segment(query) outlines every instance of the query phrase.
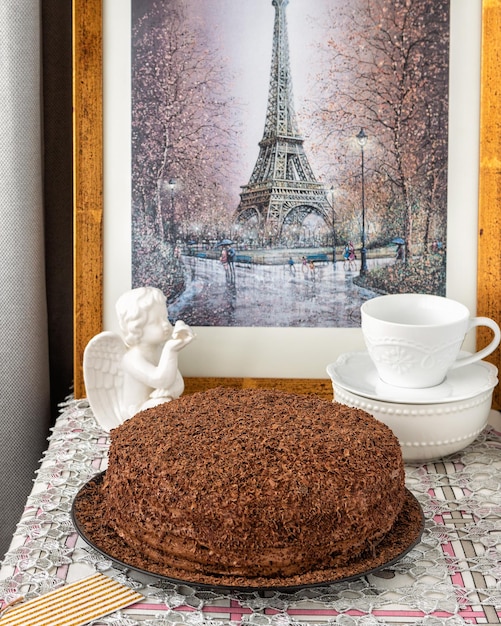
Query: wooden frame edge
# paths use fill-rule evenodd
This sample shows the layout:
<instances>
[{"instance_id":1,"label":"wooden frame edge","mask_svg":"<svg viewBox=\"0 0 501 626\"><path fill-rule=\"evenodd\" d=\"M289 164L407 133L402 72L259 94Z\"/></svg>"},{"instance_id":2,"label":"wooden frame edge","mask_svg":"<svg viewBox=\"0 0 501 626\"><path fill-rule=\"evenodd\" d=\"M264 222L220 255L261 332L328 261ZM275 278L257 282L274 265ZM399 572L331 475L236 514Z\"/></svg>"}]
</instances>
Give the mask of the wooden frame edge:
<instances>
[{"instance_id":1,"label":"wooden frame edge","mask_svg":"<svg viewBox=\"0 0 501 626\"><path fill-rule=\"evenodd\" d=\"M83 351L89 340L102 329L103 309L103 115L103 77L102 24L102 0L72 0L73 76L73 171L74 260L73 333L74 397L83 397L85 393L82 365Z\"/></svg>"},{"instance_id":2,"label":"wooden frame edge","mask_svg":"<svg viewBox=\"0 0 501 626\"><path fill-rule=\"evenodd\" d=\"M482 0L482 44L481 95L479 195L477 288L477 315L489 316L501 324L501 133L501 101L499 97L499 88L501 81L501 0ZM481 329L477 335L479 347L485 345L490 341L491 336L487 330ZM501 370L501 348L499 348L487 359ZM500 387L498 383L493 395L493 409L501 409Z\"/></svg>"}]
</instances>

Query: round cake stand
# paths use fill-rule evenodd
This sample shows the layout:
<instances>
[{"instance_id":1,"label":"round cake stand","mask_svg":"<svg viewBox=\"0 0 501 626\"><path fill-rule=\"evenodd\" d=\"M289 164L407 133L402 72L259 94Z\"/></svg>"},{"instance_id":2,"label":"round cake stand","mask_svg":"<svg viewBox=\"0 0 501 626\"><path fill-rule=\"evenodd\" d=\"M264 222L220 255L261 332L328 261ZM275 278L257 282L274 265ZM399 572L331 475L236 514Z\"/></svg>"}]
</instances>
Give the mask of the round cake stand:
<instances>
[{"instance_id":1,"label":"round cake stand","mask_svg":"<svg viewBox=\"0 0 501 626\"><path fill-rule=\"evenodd\" d=\"M376 573L391 566L407 554L419 543L424 527L424 517L420 504L412 493L406 489L406 499L403 510L390 532L378 545L374 553L355 560L346 566L334 569L324 569L319 572L309 572L289 578L244 579L239 576L233 585L226 576L223 584L218 576L193 574L188 578L180 571L163 569L162 572L155 571L159 566L152 562L145 567L138 565L136 555L113 530L102 526L102 517L99 513L99 509L102 505L99 488L104 476L103 472L91 479L79 490L73 502L71 514L75 528L81 539L131 578L147 584L167 583L226 593L239 592L258 592L275 591L293 593L353 580ZM93 509L95 514L87 513Z\"/></svg>"}]
</instances>

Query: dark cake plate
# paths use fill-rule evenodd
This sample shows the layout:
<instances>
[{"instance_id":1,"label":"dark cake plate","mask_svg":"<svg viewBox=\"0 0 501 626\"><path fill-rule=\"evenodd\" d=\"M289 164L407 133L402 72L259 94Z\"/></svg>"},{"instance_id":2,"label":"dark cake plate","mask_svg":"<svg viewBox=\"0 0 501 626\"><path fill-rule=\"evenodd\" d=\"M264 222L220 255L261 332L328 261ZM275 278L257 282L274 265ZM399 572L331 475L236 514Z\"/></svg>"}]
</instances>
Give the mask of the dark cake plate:
<instances>
[{"instance_id":1,"label":"dark cake plate","mask_svg":"<svg viewBox=\"0 0 501 626\"><path fill-rule=\"evenodd\" d=\"M151 561L146 561L127 545L112 529L101 524L103 504L99 487L105 472L94 477L80 489L75 498L71 510L72 520L79 535L87 544L132 578L151 584L161 582L182 585L228 593L240 591L248 592L269 590L292 593L312 588L350 581L372 574L389 567L403 557L419 543L424 527L424 515L418 501L410 491L406 490L406 500L403 509L392 530L377 547L373 554L367 554L342 567L313 571L291 577L254 578L208 575L193 573L187 579L186 572L172 568L163 568Z\"/></svg>"}]
</instances>

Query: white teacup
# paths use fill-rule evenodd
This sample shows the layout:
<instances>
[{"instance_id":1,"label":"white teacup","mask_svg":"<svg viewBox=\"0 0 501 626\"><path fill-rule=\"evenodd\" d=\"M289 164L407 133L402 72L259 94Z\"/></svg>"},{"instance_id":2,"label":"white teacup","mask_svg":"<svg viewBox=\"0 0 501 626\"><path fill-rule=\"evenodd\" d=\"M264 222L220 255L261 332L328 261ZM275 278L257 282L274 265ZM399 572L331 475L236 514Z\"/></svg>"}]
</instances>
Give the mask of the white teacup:
<instances>
[{"instance_id":1,"label":"white teacup","mask_svg":"<svg viewBox=\"0 0 501 626\"><path fill-rule=\"evenodd\" d=\"M401 387L414 388L430 387L441 383L449 370L471 364L486 357L493 352L500 343L501 333L498 324L488 317L471 317L468 308L459 302L445 297L422 294L395 294L377 297L367 301L361 306L361 323L364 340L371 358L381 379L388 384ZM483 349L469 356L458 358L465 336L473 327L486 326L493 330L494 336L490 344Z\"/></svg>"}]
</instances>

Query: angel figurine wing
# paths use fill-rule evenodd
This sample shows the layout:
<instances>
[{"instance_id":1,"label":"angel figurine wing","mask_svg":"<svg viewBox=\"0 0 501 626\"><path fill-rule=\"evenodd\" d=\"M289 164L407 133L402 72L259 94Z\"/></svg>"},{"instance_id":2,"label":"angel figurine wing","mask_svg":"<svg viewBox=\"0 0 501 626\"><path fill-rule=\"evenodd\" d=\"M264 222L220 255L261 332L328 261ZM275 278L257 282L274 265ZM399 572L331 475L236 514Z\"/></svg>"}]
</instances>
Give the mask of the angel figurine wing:
<instances>
[{"instance_id":1,"label":"angel figurine wing","mask_svg":"<svg viewBox=\"0 0 501 626\"><path fill-rule=\"evenodd\" d=\"M108 432L124 421L121 411L121 400L123 380L123 374L121 362L126 351L126 347L121 337L114 332L106 331L98 334L91 339L85 349L83 359L83 371L87 397L96 419L102 428Z\"/></svg>"}]
</instances>

